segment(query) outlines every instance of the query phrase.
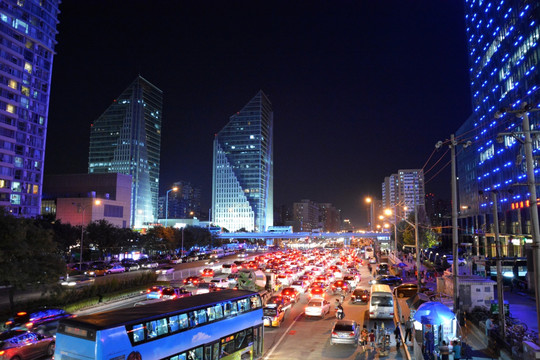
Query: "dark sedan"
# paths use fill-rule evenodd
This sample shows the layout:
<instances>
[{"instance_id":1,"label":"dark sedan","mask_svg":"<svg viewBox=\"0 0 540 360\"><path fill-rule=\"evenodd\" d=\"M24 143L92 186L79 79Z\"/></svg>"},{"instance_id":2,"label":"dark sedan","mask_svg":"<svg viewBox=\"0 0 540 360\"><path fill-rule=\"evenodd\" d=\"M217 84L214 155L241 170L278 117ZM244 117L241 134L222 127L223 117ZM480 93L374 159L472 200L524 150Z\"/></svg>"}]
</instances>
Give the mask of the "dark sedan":
<instances>
[{"instance_id":1,"label":"dark sedan","mask_svg":"<svg viewBox=\"0 0 540 360\"><path fill-rule=\"evenodd\" d=\"M380 275L375 278L375 279L370 281L370 284L385 284L387 285L394 286L402 284L402 280L400 277L392 275Z\"/></svg>"},{"instance_id":2,"label":"dark sedan","mask_svg":"<svg viewBox=\"0 0 540 360\"><path fill-rule=\"evenodd\" d=\"M411 297L415 295L418 291L418 285L414 283L407 283L398 286L394 288L395 295L400 298L407 297ZM422 293L431 289L423 287L419 289L421 293Z\"/></svg>"}]
</instances>

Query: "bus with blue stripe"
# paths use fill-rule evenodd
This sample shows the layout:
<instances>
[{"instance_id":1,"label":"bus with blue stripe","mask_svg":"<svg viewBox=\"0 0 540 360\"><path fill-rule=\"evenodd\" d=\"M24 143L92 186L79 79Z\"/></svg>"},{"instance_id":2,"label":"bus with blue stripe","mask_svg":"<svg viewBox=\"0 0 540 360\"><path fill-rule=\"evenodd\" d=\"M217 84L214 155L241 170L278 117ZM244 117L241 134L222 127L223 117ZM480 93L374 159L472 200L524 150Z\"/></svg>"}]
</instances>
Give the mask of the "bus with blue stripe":
<instances>
[{"instance_id":1,"label":"bus with blue stripe","mask_svg":"<svg viewBox=\"0 0 540 360\"><path fill-rule=\"evenodd\" d=\"M56 337L55 360L80 360L85 359L108 360L214 360L220 359L231 360L251 360L261 358L263 350L263 317L262 302L258 293L242 290L229 289L137 307L125 308L60 320Z\"/></svg>"}]
</instances>

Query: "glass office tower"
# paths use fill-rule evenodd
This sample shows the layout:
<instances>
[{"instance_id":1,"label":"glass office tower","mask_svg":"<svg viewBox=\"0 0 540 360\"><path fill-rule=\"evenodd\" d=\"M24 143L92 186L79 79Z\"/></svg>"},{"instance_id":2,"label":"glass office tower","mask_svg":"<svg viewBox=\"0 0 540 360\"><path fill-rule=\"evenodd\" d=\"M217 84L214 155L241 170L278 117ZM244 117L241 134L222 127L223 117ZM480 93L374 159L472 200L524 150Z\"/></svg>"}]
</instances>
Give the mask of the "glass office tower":
<instances>
[{"instance_id":1,"label":"glass office tower","mask_svg":"<svg viewBox=\"0 0 540 360\"><path fill-rule=\"evenodd\" d=\"M90 137L89 162L88 173L117 173L128 174L132 176L131 212L131 227L137 229L145 227L149 224L154 223L157 218L161 139L162 106L163 92L139 75L135 80L92 125Z\"/></svg>"},{"instance_id":2,"label":"glass office tower","mask_svg":"<svg viewBox=\"0 0 540 360\"><path fill-rule=\"evenodd\" d=\"M465 0L466 28L473 113L458 132L459 140L472 140L472 147L458 152L458 174L460 178L460 201L462 217L471 217L470 223L484 232L492 232L489 226L481 225L488 222L492 210L490 194L480 196L478 191L488 192L493 189L499 190L498 201L501 234L521 234L530 233L530 219L527 208L528 190L526 184L526 172L523 147L520 142L522 135L503 136L497 139L499 132L521 132L523 120L509 113L497 119L495 113L503 107L512 110L518 110L526 103L538 108L540 101L540 47L538 43L540 36L540 3L536 0L499 0L493 1ZM522 242L509 240L503 248L504 255L523 255L520 249ZM540 122L539 112L530 112L531 129L536 130ZM535 156L539 154L540 141L535 140L533 145Z\"/></svg>"},{"instance_id":3,"label":"glass office tower","mask_svg":"<svg viewBox=\"0 0 540 360\"><path fill-rule=\"evenodd\" d=\"M40 214L47 124L53 58L57 29L59 0L28 1L3 0L0 3L0 162L0 206L17 216L34 217Z\"/></svg>"},{"instance_id":4,"label":"glass office tower","mask_svg":"<svg viewBox=\"0 0 540 360\"><path fill-rule=\"evenodd\" d=\"M264 231L273 224L273 115L272 106L267 96L260 90L252 100L240 111L230 117L230 121L216 136L214 142L213 171L212 206L212 222L231 231L235 231L243 228L248 231Z\"/></svg>"}]
</instances>

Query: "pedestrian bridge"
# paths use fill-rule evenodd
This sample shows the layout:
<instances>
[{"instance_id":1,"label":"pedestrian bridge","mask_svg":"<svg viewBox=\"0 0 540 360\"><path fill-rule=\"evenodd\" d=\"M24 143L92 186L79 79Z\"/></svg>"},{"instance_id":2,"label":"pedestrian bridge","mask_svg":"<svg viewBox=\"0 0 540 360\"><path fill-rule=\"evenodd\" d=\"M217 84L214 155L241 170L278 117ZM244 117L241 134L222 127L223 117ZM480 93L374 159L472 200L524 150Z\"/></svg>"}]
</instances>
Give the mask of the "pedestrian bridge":
<instances>
[{"instance_id":1,"label":"pedestrian bridge","mask_svg":"<svg viewBox=\"0 0 540 360\"><path fill-rule=\"evenodd\" d=\"M341 238L345 239L362 238L367 238L382 241L386 241L390 240L390 233L366 232L357 232L335 233L309 232L240 232L236 232L234 233L223 233L217 234L217 238L230 240L235 239L288 239L292 240L323 239L337 239Z\"/></svg>"}]
</instances>

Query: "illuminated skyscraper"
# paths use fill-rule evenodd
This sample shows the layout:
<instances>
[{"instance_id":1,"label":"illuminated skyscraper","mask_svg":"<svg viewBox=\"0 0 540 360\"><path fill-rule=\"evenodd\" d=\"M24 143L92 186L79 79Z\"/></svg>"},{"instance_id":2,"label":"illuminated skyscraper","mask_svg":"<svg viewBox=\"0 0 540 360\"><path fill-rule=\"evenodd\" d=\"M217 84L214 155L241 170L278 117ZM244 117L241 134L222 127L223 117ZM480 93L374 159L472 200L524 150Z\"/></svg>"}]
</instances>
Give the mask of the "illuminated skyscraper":
<instances>
[{"instance_id":1,"label":"illuminated skyscraper","mask_svg":"<svg viewBox=\"0 0 540 360\"><path fill-rule=\"evenodd\" d=\"M156 221L157 217L160 159L162 108L163 92L139 75L135 80L92 125L90 137L89 164L88 173L119 173L132 175L131 220L131 228L142 228Z\"/></svg>"},{"instance_id":2,"label":"illuminated skyscraper","mask_svg":"<svg viewBox=\"0 0 540 360\"><path fill-rule=\"evenodd\" d=\"M273 113L271 103L263 92L259 91L256 96L237 113L230 117L230 121L216 136L214 142L213 171L212 206L212 222L231 231L235 231L243 228L248 231L264 231L273 224Z\"/></svg>"},{"instance_id":3,"label":"illuminated skyscraper","mask_svg":"<svg viewBox=\"0 0 540 360\"><path fill-rule=\"evenodd\" d=\"M17 216L32 217L40 214L47 124L53 58L57 30L59 1L52 0L30 1L2 0L0 4L0 167L0 206Z\"/></svg>"},{"instance_id":4,"label":"illuminated skyscraper","mask_svg":"<svg viewBox=\"0 0 540 360\"><path fill-rule=\"evenodd\" d=\"M540 21L540 3L536 0L507 0L483 1L465 0L466 28L473 113L456 133L458 140L472 140L472 146L457 151L461 226L465 233L474 236L479 233L492 232L489 225L492 211L491 196L479 195L479 191L499 190L498 203L501 234L530 234L530 219L528 205L528 187L522 185L526 183L526 165L520 134L503 136L499 144L497 137L501 133L522 132L522 120L511 114L496 119L495 113L504 107L513 110L520 109L526 103L536 108L540 106ZM502 235L503 256L524 256L522 239L514 241ZM529 112L531 129L537 131L540 121L540 112ZM533 140L534 156L537 157L540 146L538 140ZM488 242L488 255L493 256L491 238Z\"/></svg>"}]
</instances>

